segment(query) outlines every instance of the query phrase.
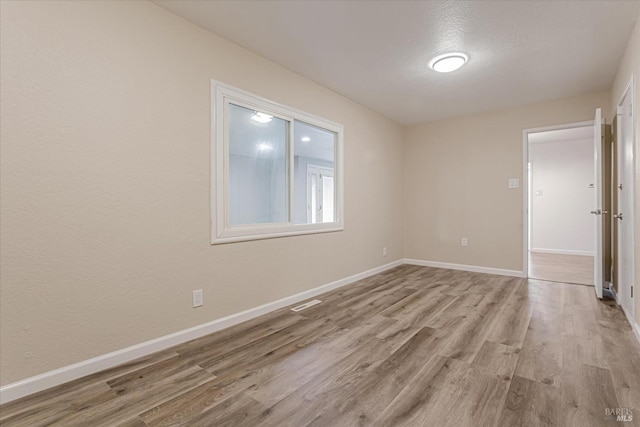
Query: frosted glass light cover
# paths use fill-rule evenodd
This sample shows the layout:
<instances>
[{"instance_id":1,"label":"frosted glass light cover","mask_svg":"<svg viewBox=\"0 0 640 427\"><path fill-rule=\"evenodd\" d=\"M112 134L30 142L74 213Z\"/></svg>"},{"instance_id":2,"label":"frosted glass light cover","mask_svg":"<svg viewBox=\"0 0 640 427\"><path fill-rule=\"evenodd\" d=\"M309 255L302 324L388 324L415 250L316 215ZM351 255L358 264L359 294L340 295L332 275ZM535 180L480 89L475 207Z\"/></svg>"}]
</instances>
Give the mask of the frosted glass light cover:
<instances>
[{"instance_id":1,"label":"frosted glass light cover","mask_svg":"<svg viewBox=\"0 0 640 427\"><path fill-rule=\"evenodd\" d=\"M457 53L449 53L435 58L432 62L431 66L435 71L443 73L451 72L456 70L463 66L467 62L468 58L467 54Z\"/></svg>"}]
</instances>

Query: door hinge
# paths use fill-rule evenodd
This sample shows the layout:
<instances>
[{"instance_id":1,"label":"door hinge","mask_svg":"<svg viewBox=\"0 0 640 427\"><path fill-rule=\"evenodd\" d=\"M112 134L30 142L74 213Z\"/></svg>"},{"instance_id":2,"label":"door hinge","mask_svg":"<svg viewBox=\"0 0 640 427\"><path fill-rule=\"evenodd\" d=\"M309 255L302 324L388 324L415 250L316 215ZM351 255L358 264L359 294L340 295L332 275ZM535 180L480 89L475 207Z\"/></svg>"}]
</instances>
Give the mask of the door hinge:
<instances>
[{"instance_id":1,"label":"door hinge","mask_svg":"<svg viewBox=\"0 0 640 427\"><path fill-rule=\"evenodd\" d=\"M634 287L632 285L631 287L631 298L633 298L633 291Z\"/></svg>"}]
</instances>

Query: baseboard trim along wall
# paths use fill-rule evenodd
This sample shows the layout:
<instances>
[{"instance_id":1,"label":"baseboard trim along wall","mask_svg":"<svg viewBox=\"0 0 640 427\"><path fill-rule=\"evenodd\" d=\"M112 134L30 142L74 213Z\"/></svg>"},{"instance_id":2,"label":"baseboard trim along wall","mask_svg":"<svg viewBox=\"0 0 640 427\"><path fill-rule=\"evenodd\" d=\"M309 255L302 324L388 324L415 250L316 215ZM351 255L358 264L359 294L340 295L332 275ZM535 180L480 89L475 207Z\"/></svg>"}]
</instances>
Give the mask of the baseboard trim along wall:
<instances>
[{"instance_id":1,"label":"baseboard trim along wall","mask_svg":"<svg viewBox=\"0 0 640 427\"><path fill-rule=\"evenodd\" d=\"M395 261L348 277L281 299L200 325L99 356L38 375L0 387L0 405L37 392L104 370L203 336L229 327L332 290L371 276L403 264L404 260L400 259Z\"/></svg>"},{"instance_id":2,"label":"baseboard trim along wall","mask_svg":"<svg viewBox=\"0 0 640 427\"><path fill-rule=\"evenodd\" d=\"M510 276L523 278L527 276L524 272L520 271L487 267L458 264L442 262L411 259L405 259L405 264L433 267L454 270L458 270L499 275Z\"/></svg>"},{"instance_id":3,"label":"baseboard trim along wall","mask_svg":"<svg viewBox=\"0 0 640 427\"><path fill-rule=\"evenodd\" d=\"M555 254L572 255L590 256L594 256L594 252L592 251L567 250L561 249L555 249L537 248L533 248L529 251L539 253Z\"/></svg>"},{"instance_id":4,"label":"baseboard trim along wall","mask_svg":"<svg viewBox=\"0 0 640 427\"><path fill-rule=\"evenodd\" d=\"M640 341L640 325L634 321L628 312L627 312L622 304L619 304L620 307L625 315L627 319L627 320L631 326L635 336L639 343Z\"/></svg>"},{"instance_id":5,"label":"baseboard trim along wall","mask_svg":"<svg viewBox=\"0 0 640 427\"><path fill-rule=\"evenodd\" d=\"M345 278L287 297L200 325L99 356L38 375L0 387L0 405L74 380L136 359L226 328L260 316L281 308L303 301L334 289L344 286L403 264L415 265L499 275L519 277L527 276L521 271L412 259L400 259L395 261ZM636 324L635 329L636 335L640 337Z\"/></svg>"}]
</instances>

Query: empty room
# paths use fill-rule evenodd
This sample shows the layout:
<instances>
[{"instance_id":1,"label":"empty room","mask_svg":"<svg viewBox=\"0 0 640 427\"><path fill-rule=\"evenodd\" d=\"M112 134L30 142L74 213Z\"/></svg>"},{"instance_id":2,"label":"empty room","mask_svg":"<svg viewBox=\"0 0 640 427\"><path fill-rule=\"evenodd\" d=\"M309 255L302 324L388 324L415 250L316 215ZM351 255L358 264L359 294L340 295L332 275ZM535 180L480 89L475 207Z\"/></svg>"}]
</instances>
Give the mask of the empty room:
<instances>
[{"instance_id":1,"label":"empty room","mask_svg":"<svg viewBox=\"0 0 640 427\"><path fill-rule=\"evenodd\" d=\"M635 278L640 277L640 114L640 1L412 1L0 0L0 426L585 426L640 425L640 303L634 295Z\"/></svg>"}]
</instances>

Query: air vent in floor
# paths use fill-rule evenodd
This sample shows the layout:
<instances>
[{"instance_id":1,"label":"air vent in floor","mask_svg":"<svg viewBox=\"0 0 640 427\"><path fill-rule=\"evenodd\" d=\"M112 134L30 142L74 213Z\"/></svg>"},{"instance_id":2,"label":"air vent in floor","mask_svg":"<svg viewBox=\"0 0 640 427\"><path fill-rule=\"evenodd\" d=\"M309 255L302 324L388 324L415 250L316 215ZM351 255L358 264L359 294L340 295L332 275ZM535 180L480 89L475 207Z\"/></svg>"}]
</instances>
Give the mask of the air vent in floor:
<instances>
[{"instance_id":1,"label":"air vent in floor","mask_svg":"<svg viewBox=\"0 0 640 427\"><path fill-rule=\"evenodd\" d=\"M298 312L310 307L318 304L321 303L321 300L314 299L316 300L313 300L295 307L291 309L291 311Z\"/></svg>"}]
</instances>

